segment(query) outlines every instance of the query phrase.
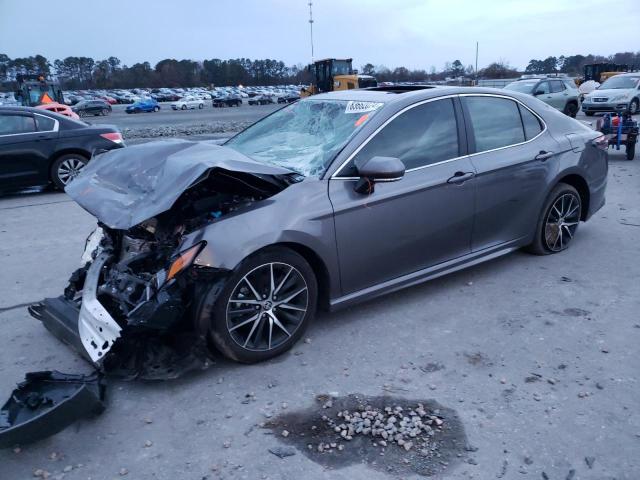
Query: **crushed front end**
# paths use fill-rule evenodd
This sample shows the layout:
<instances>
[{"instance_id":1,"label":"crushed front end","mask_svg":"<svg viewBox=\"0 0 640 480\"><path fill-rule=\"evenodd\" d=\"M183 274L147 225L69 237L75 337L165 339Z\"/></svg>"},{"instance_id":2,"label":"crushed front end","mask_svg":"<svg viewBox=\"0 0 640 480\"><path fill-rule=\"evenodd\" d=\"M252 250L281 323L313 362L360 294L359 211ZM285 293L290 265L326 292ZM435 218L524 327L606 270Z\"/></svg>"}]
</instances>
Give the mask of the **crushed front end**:
<instances>
[{"instance_id":1,"label":"crushed front end","mask_svg":"<svg viewBox=\"0 0 640 480\"><path fill-rule=\"evenodd\" d=\"M139 146L107 153L97 163L88 165L82 175L67 187L67 193L84 208L98 218L98 228L87 238L80 268L73 273L62 296L43 300L28 310L54 334L77 350L98 368L107 373L117 373L128 378L172 378L195 368L205 368L209 363L204 332L198 330L192 321L195 302L212 283L223 281L228 271L205 266L197 258L207 248L206 241L198 239L198 232L228 216L242 213L300 180L299 176L281 168L256 164L235 151L215 145L180 141L173 141Z\"/></svg>"}]
</instances>

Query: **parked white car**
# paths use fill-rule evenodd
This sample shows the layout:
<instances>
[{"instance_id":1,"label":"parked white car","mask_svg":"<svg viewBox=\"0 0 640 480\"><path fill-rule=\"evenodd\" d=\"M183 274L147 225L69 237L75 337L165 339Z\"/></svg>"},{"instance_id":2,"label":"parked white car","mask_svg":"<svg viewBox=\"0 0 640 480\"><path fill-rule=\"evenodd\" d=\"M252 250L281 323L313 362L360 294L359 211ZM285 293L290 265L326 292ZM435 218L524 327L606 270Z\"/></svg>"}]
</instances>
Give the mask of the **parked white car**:
<instances>
[{"instance_id":1,"label":"parked white car","mask_svg":"<svg viewBox=\"0 0 640 480\"><path fill-rule=\"evenodd\" d=\"M204 100L189 96L188 96L176 101L171 103L171 108L174 110L199 109L204 109Z\"/></svg>"}]
</instances>

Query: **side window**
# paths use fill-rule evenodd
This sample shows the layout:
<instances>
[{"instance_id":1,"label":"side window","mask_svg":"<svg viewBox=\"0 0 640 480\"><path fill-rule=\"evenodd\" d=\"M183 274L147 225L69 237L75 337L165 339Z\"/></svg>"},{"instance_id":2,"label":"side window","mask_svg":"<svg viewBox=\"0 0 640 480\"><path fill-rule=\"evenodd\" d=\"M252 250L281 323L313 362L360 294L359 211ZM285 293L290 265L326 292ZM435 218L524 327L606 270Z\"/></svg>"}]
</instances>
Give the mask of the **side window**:
<instances>
[{"instance_id":1,"label":"side window","mask_svg":"<svg viewBox=\"0 0 640 480\"><path fill-rule=\"evenodd\" d=\"M475 139L476 152L480 152L525 142L524 132L517 103L510 99L483 96L463 97L468 111Z\"/></svg>"},{"instance_id":2,"label":"side window","mask_svg":"<svg viewBox=\"0 0 640 480\"><path fill-rule=\"evenodd\" d=\"M36 114L34 116L36 123L38 131L52 131L55 126L55 120L51 118L41 115Z\"/></svg>"},{"instance_id":3,"label":"side window","mask_svg":"<svg viewBox=\"0 0 640 480\"><path fill-rule=\"evenodd\" d=\"M526 108L521 105L519 105L520 112L525 133L526 140L530 140L536 136L541 132L543 128L538 118Z\"/></svg>"},{"instance_id":4,"label":"side window","mask_svg":"<svg viewBox=\"0 0 640 480\"><path fill-rule=\"evenodd\" d=\"M355 158L370 158L376 156L386 156L399 158L405 165L407 170L443 161L459 156L459 146L457 132L457 124L452 99L444 99L430 102L414 107L397 117L372 138L358 154ZM357 173L351 169L350 175Z\"/></svg>"},{"instance_id":5,"label":"side window","mask_svg":"<svg viewBox=\"0 0 640 480\"><path fill-rule=\"evenodd\" d=\"M542 92L542 94L547 94L551 93L550 91L549 82L545 81L538 84L539 85L535 88L535 92Z\"/></svg>"},{"instance_id":6,"label":"side window","mask_svg":"<svg viewBox=\"0 0 640 480\"><path fill-rule=\"evenodd\" d=\"M551 89L552 93L558 93L564 91L566 87L565 86L562 81L556 80L550 82L551 84Z\"/></svg>"},{"instance_id":7,"label":"side window","mask_svg":"<svg viewBox=\"0 0 640 480\"><path fill-rule=\"evenodd\" d=\"M32 116L25 115L19 115L21 114L14 115L0 114L0 135L4 135L25 133L36 132L35 123Z\"/></svg>"}]
</instances>

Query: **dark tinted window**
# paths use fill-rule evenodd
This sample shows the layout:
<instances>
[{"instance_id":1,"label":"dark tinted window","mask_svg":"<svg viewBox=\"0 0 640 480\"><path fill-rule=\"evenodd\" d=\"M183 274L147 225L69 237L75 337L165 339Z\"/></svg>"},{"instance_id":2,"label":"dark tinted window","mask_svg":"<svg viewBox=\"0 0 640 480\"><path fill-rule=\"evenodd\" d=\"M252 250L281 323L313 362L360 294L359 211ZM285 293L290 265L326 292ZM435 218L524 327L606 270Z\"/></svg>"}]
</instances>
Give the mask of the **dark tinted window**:
<instances>
[{"instance_id":1,"label":"dark tinted window","mask_svg":"<svg viewBox=\"0 0 640 480\"><path fill-rule=\"evenodd\" d=\"M51 119L51 118L36 114L34 116L36 123L38 131L50 131L54 129L55 124L55 120Z\"/></svg>"},{"instance_id":2,"label":"dark tinted window","mask_svg":"<svg viewBox=\"0 0 640 480\"><path fill-rule=\"evenodd\" d=\"M385 156L398 158L404 163L407 170L439 162L459 156L459 148L457 134L457 126L452 99L445 99L426 103L410 109L395 119L385 127L357 154L356 158L364 157Z\"/></svg>"},{"instance_id":3,"label":"dark tinted window","mask_svg":"<svg viewBox=\"0 0 640 480\"><path fill-rule=\"evenodd\" d=\"M470 117L475 137L476 151L480 152L515 144L525 141L524 133L517 103L508 99L492 97L464 97Z\"/></svg>"},{"instance_id":4,"label":"dark tinted window","mask_svg":"<svg viewBox=\"0 0 640 480\"><path fill-rule=\"evenodd\" d=\"M23 115L16 115L0 114L0 135L24 133L35 132L35 124L33 119L31 116Z\"/></svg>"},{"instance_id":5,"label":"dark tinted window","mask_svg":"<svg viewBox=\"0 0 640 480\"><path fill-rule=\"evenodd\" d=\"M562 81L556 80L550 82L551 84L551 89L552 93L558 93L564 91L566 87L565 86Z\"/></svg>"},{"instance_id":6,"label":"dark tinted window","mask_svg":"<svg viewBox=\"0 0 640 480\"><path fill-rule=\"evenodd\" d=\"M542 92L543 94L547 94L551 93L550 90L549 82L545 81L546 82L542 82L535 88L535 92Z\"/></svg>"},{"instance_id":7,"label":"dark tinted window","mask_svg":"<svg viewBox=\"0 0 640 480\"><path fill-rule=\"evenodd\" d=\"M525 132L526 139L529 140L533 138L539 134L543 129L541 124L537 117L526 108L520 105L519 104L520 111Z\"/></svg>"}]
</instances>

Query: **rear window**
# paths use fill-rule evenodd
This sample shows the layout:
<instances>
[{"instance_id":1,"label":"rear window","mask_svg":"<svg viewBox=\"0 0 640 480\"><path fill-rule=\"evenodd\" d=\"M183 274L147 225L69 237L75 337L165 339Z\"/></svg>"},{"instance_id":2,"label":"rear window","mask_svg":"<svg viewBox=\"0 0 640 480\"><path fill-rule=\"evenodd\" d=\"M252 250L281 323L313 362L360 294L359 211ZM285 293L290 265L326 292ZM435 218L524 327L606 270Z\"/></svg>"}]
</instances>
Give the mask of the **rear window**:
<instances>
[{"instance_id":1,"label":"rear window","mask_svg":"<svg viewBox=\"0 0 640 480\"><path fill-rule=\"evenodd\" d=\"M41 115L34 115L38 131L52 131L55 126L55 121L51 118Z\"/></svg>"},{"instance_id":2,"label":"rear window","mask_svg":"<svg viewBox=\"0 0 640 480\"><path fill-rule=\"evenodd\" d=\"M13 114L0 114L0 135L6 135L26 133L35 132L36 130L35 123L33 117L29 115Z\"/></svg>"},{"instance_id":3,"label":"rear window","mask_svg":"<svg viewBox=\"0 0 640 480\"><path fill-rule=\"evenodd\" d=\"M526 140L530 140L538 135L543 129L542 125L537 117L530 111L526 108L521 105L519 105L520 112L525 133Z\"/></svg>"},{"instance_id":4,"label":"rear window","mask_svg":"<svg viewBox=\"0 0 640 480\"><path fill-rule=\"evenodd\" d=\"M515 101L503 98L478 96L479 97L463 97L470 117L476 144L476 153L525 142L525 135L518 105Z\"/></svg>"}]
</instances>

